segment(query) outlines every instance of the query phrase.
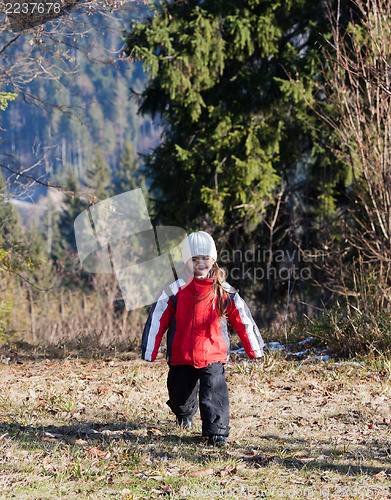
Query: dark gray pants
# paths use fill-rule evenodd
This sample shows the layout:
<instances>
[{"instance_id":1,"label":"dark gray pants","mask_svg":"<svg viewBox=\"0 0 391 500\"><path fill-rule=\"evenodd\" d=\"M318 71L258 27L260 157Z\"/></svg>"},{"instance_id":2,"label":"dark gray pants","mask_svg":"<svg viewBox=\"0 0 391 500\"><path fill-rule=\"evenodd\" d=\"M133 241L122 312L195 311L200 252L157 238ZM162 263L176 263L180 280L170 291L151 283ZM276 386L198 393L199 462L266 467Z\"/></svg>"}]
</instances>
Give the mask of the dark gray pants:
<instances>
[{"instance_id":1,"label":"dark gray pants","mask_svg":"<svg viewBox=\"0 0 391 500\"><path fill-rule=\"evenodd\" d=\"M181 365L171 366L168 374L167 385L170 399L167 403L176 416L180 418L188 417L189 418L193 417L198 408L198 395L202 425L202 436L208 436L219 435L228 436L229 432L229 398L227 385L225 379L225 369L224 364L218 362L199 369L189 365Z\"/></svg>"}]
</instances>

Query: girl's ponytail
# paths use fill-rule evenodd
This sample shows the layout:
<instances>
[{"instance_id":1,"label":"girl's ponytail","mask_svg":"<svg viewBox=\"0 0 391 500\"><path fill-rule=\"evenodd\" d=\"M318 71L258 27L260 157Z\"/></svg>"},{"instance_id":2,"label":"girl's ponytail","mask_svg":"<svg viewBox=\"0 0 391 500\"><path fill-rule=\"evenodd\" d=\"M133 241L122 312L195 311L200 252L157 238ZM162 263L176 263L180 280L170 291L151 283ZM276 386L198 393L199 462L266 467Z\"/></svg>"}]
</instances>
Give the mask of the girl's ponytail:
<instances>
[{"instance_id":1,"label":"girl's ponytail","mask_svg":"<svg viewBox=\"0 0 391 500\"><path fill-rule=\"evenodd\" d=\"M225 317L225 309L224 305L225 299L224 295L226 291L223 285L226 279L226 271L218 266L217 262L213 263L212 270L214 273L214 280L212 286L213 297L213 301L215 301L217 297L217 302L218 312L220 317Z\"/></svg>"}]
</instances>

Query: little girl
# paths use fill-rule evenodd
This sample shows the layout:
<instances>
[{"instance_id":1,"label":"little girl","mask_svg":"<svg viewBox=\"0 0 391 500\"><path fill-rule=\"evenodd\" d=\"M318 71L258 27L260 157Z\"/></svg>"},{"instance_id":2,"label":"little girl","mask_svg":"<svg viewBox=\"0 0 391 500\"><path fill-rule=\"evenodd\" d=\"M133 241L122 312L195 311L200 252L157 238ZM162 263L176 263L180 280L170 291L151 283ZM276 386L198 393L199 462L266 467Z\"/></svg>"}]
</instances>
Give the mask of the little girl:
<instances>
[{"instance_id":1,"label":"little girl","mask_svg":"<svg viewBox=\"0 0 391 500\"><path fill-rule=\"evenodd\" d=\"M198 393L202 426L202 436L207 437L209 444L221 446L226 444L229 431L229 403L228 390L225 379L225 364L229 357L229 335L227 325L227 319L239 336L249 358L257 358L263 355L264 342L247 306L241 297L225 280L225 272L216 264L217 252L213 238L204 231L192 233L185 239L182 250L182 258L188 269L188 282L180 279L171 284L168 293L163 291L157 302L153 305L144 329L142 339L142 359L149 361L155 361L164 332L168 329L167 340L167 361L170 367L167 382L169 397L168 405L176 416L179 426L190 429L192 425L192 419L198 408Z\"/></svg>"}]
</instances>

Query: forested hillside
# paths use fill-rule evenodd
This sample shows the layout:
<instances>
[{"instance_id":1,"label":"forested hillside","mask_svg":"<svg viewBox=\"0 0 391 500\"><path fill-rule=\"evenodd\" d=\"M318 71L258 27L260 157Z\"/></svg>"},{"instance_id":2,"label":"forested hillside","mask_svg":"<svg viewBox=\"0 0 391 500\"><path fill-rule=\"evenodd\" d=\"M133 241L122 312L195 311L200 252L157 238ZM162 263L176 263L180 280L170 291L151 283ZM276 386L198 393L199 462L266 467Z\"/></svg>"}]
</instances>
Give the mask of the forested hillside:
<instances>
[{"instance_id":1,"label":"forested hillside","mask_svg":"<svg viewBox=\"0 0 391 500\"><path fill-rule=\"evenodd\" d=\"M109 3L103 7L90 5L72 15L15 35L10 29L0 29L1 50L0 59L1 107L0 125L1 205L0 209L1 229L0 257L2 292L0 307L0 334L2 341L27 341L36 344L59 343L71 340L93 338L96 343L127 342L136 336L127 323L128 314L118 293L116 280L83 272L78 261L73 225L78 214L97 201L146 184L141 170L142 162L140 156L159 142L160 124L138 114L136 102L131 96L142 91L146 78L141 64L123 56L123 31L132 19L140 17L143 7L131 2L111 12ZM136 322L140 313L133 314Z\"/></svg>"},{"instance_id":2,"label":"forested hillside","mask_svg":"<svg viewBox=\"0 0 391 500\"><path fill-rule=\"evenodd\" d=\"M121 59L121 32L129 22L125 15L130 15L125 10L104 18L102 14L95 14L93 20L85 15L77 19L83 25L84 37L73 44L66 45L57 56L50 59L50 64L54 66L49 75L34 79L24 84L16 100L0 118L0 125L3 129L1 147L2 154L14 158L15 162L25 166L41 162L40 168L35 168L34 175L64 181L72 173L80 182L85 183L97 150L101 150L104 160L112 170L117 169L127 141L133 144L135 152L145 152L159 141L159 125L153 125L150 118L137 115L136 101L131 99L131 91L141 92L145 81L142 64ZM27 39L12 44L8 50L8 57L17 56ZM37 200L37 193L30 190L27 195ZM39 57L38 47L32 57ZM8 85L6 89L14 90ZM13 37L9 32L8 39ZM39 186L34 186L40 192Z\"/></svg>"}]
</instances>

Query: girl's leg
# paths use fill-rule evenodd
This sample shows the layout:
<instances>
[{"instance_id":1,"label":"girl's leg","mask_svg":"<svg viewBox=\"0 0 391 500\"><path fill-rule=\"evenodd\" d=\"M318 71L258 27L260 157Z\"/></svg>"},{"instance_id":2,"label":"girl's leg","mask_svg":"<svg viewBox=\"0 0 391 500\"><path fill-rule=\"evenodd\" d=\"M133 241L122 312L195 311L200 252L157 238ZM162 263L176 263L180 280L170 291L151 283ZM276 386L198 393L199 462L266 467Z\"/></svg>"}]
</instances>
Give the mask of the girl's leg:
<instances>
[{"instance_id":1,"label":"girl's leg","mask_svg":"<svg viewBox=\"0 0 391 500\"><path fill-rule=\"evenodd\" d=\"M199 381L198 370L191 366L183 365L179 365L170 367L167 380L167 386L169 394L169 400L167 404L178 418L179 419L188 418L192 418L198 408L198 399Z\"/></svg>"},{"instance_id":2,"label":"girl's leg","mask_svg":"<svg viewBox=\"0 0 391 500\"><path fill-rule=\"evenodd\" d=\"M225 369L224 364L217 362L200 369L200 393L199 397L200 403L200 410L202 422L202 436L212 436L217 435L228 436L229 432L229 397L228 390L225 378Z\"/></svg>"}]
</instances>

